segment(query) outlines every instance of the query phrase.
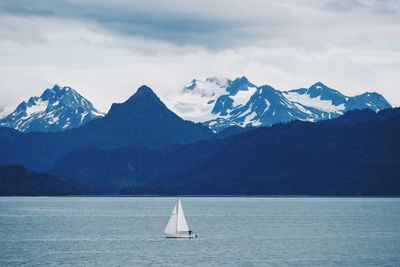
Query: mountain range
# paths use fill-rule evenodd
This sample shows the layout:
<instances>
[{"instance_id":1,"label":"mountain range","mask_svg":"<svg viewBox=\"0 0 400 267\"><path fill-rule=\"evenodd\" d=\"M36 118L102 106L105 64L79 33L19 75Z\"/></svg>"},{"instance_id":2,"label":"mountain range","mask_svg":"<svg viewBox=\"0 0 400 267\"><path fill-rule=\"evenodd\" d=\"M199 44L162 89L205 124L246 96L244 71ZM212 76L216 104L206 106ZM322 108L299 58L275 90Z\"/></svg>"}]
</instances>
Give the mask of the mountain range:
<instances>
[{"instance_id":1,"label":"mountain range","mask_svg":"<svg viewBox=\"0 0 400 267\"><path fill-rule=\"evenodd\" d=\"M209 78L204 81L194 80L185 86L182 91L182 96L171 108L184 118L202 122L214 131L218 132L226 128L234 126L247 127L269 126L278 123L284 123L295 120L308 121L316 121L334 118L342 115L348 111L358 109L370 109L376 111L392 107L383 96L377 93L366 93L352 97L344 95L320 82L314 84L308 88L303 88L284 91L277 90L268 85L256 86L244 76L233 80L227 79Z\"/></svg>"},{"instance_id":2,"label":"mountain range","mask_svg":"<svg viewBox=\"0 0 400 267\"><path fill-rule=\"evenodd\" d=\"M88 122L81 127L59 132L33 132L23 133L10 128L0 127L0 163L6 164L11 163L20 164L33 171L46 171L58 160L68 152L84 147L94 147L104 149L110 149L128 146L155 148L160 148L176 144L186 144L214 137L212 131L205 126L184 120L168 109L148 86L141 86L132 97L123 103L113 104L106 116Z\"/></svg>"},{"instance_id":3,"label":"mountain range","mask_svg":"<svg viewBox=\"0 0 400 267\"><path fill-rule=\"evenodd\" d=\"M184 119L204 124L216 133L233 126L248 127L270 126L278 123L286 123L293 120L310 121L316 121L334 118L342 115L348 111L358 109L370 109L376 111L392 107L383 96L377 93L366 93L352 97L347 96L319 82L308 88L295 89L286 91L281 91L267 85L257 86L243 76L232 80L225 78L208 78L204 81L194 80L185 86L179 95L167 103L175 113ZM27 101L22 102L12 113L0 120L0 126L10 127L25 132L53 132L76 128L92 120L104 117L103 113L99 111L86 99L70 87L61 87L57 85L50 89L46 89L40 97L32 97Z\"/></svg>"},{"instance_id":4,"label":"mountain range","mask_svg":"<svg viewBox=\"0 0 400 267\"><path fill-rule=\"evenodd\" d=\"M168 194L281 195L400 195L400 166L400 109L394 108L377 111L370 109L348 111L338 118L316 122L294 121L267 127L230 127L216 134L203 124L184 120L170 110L148 86L142 86L124 103L113 104L109 112L103 117L91 120L79 127L57 132L23 132L7 127L0 127L0 192L5 195L15 192L35 192L31 194L52 194L45 190L38 190L44 182L58 194ZM18 173L23 173L25 178L17 180ZM22 185L23 191L18 190Z\"/></svg>"}]
</instances>

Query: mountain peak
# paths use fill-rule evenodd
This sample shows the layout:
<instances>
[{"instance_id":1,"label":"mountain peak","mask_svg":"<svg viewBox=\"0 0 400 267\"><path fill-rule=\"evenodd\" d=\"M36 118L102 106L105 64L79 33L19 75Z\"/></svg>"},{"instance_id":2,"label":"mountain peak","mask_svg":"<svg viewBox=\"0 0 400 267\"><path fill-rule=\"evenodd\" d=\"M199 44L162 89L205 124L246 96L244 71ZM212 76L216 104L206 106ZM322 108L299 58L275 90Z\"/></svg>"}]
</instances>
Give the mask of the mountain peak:
<instances>
[{"instance_id":1,"label":"mountain peak","mask_svg":"<svg viewBox=\"0 0 400 267\"><path fill-rule=\"evenodd\" d=\"M101 112L97 111L90 102L70 87L62 87L56 84L52 88L48 88L42 93L40 97L34 96L29 98L27 102L23 101L12 113L5 117L0 121L0 125L10 127L25 132L40 131L49 132L60 131L80 126L93 119L104 116Z\"/></svg>"},{"instance_id":2,"label":"mountain peak","mask_svg":"<svg viewBox=\"0 0 400 267\"><path fill-rule=\"evenodd\" d=\"M249 81L245 76L244 76L236 78L232 81L227 89L227 90L231 95L235 95L240 91L247 91L249 87L257 87Z\"/></svg>"},{"instance_id":3,"label":"mountain peak","mask_svg":"<svg viewBox=\"0 0 400 267\"><path fill-rule=\"evenodd\" d=\"M197 80L195 79L194 78L191 82L184 86L184 90L191 90L195 89L197 84Z\"/></svg>"},{"instance_id":4,"label":"mountain peak","mask_svg":"<svg viewBox=\"0 0 400 267\"><path fill-rule=\"evenodd\" d=\"M205 81L194 79L190 82L184 86L182 92L186 93L197 94L203 97L203 96L212 97L216 95L221 95L221 94L226 92L225 89L233 82L229 79L227 78L222 78L214 76L215 77L209 77L204 80Z\"/></svg>"},{"instance_id":5,"label":"mountain peak","mask_svg":"<svg viewBox=\"0 0 400 267\"><path fill-rule=\"evenodd\" d=\"M137 89L137 90L129 99L122 103L114 103L106 116L104 120L99 120L90 127L100 127L102 131L114 136L119 136L120 141L125 139L129 142L134 141L136 145L145 146L155 146L166 143L184 143L192 139L197 140L210 135L211 131L202 125L196 125L193 123L182 119L168 108L159 98L150 87L143 85Z\"/></svg>"},{"instance_id":6,"label":"mountain peak","mask_svg":"<svg viewBox=\"0 0 400 267\"><path fill-rule=\"evenodd\" d=\"M213 77L209 77L204 81L207 83L211 83L216 85L220 87L225 87L232 81L229 79L224 77L220 77L214 76Z\"/></svg>"},{"instance_id":7,"label":"mountain peak","mask_svg":"<svg viewBox=\"0 0 400 267\"><path fill-rule=\"evenodd\" d=\"M125 103L127 103L135 101L147 101L151 100L152 101L161 102L161 101L151 88L145 85L141 85L137 90Z\"/></svg>"},{"instance_id":8,"label":"mountain peak","mask_svg":"<svg viewBox=\"0 0 400 267\"><path fill-rule=\"evenodd\" d=\"M328 87L326 85L319 81L317 82L310 87L314 87L319 88L324 87Z\"/></svg>"},{"instance_id":9,"label":"mountain peak","mask_svg":"<svg viewBox=\"0 0 400 267\"><path fill-rule=\"evenodd\" d=\"M66 86L61 86L57 84L56 83L53 87L46 90L47 92L47 90L51 92L57 93L61 92L76 91L71 88L72 87Z\"/></svg>"},{"instance_id":10,"label":"mountain peak","mask_svg":"<svg viewBox=\"0 0 400 267\"><path fill-rule=\"evenodd\" d=\"M60 98L65 95L74 94L79 98L81 97L75 90L68 86L61 86L57 84L54 85L54 86L45 90L40 97L41 98L46 100L52 98L56 99Z\"/></svg>"},{"instance_id":11,"label":"mountain peak","mask_svg":"<svg viewBox=\"0 0 400 267\"><path fill-rule=\"evenodd\" d=\"M338 91L327 86L321 82L317 82L308 88L305 92L308 95L312 98L320 97L323 100L331 100L334 105L339 105L344 103L346 98L346 96L345 96Z\"/></svg>"},{"instance_id":12,"label":"mountain peak","mask_svg":"<svg viewBox=\"0 0 400 267\"><path fill-rule=\"evenodd\" d=\"M146 85L143 85L141 86L137 89L136 94L142 94L156 96L156 95L152 89Z\"/></svg>"},{"instance_id":13,"label":"mountain peak","mask_svg":"<svg viewBox=\"0 0 400 267\"><path fill-rule=\"evenodd\" d=\"M246 78L248 77L242 76L240 77L238 77L233 80L233 82L248 83L250 83L248 79Z\"/></svg>"},{"instance_id":14,"label":"mountain peak","mask_svg":"<svg viewBox=\"0 0 400 267\"><path fill-rule=\"evenodd\" d=\"M116 103L112 104L111 108L108 113L106 117L124 117L128 116L133 117L141 117L146 120L146 113L153 113L157 110L166 110L168 109L165 105L154 92L151 88L145 85L141 85L137 90L129 99L122 103Z\"/></svg>"}]
</instances>

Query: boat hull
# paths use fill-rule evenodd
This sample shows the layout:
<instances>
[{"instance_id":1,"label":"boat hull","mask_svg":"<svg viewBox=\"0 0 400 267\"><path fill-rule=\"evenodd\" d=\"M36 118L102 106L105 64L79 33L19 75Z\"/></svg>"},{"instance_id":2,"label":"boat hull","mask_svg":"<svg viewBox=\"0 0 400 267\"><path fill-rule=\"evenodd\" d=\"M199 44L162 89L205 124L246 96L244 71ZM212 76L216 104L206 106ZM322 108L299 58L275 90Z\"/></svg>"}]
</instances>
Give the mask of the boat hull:
<instances>
[{"instance_id":1,"label":"boat hull","mask_svg":"<svg viewBox=\"0 0 400 267\"><path fill-rule=\"evenodd\" d=\"M177 233L175 234L165 234L165 237L168 238L197 238L197 234L192 233L192 234L181 233Z\"/></svg>"}]
</instances>

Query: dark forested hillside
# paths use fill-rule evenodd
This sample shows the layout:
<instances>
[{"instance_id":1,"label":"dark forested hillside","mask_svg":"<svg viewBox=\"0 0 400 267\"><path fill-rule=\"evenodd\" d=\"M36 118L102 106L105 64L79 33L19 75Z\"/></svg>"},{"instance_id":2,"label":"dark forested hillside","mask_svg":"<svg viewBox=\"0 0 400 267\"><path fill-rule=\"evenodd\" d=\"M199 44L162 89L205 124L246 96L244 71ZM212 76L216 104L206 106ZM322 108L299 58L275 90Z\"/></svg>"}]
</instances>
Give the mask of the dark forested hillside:
<instances>
[{"instance_id":1,"label":"dark forested hillside","mask_svg":"<svg viewBox=\"0 0 400 267\"><path fill-rule=\"evenodd\" d=\"M295 122L290 124L258 129L232 137L228 143L214 156L204 163L188 170L163 176L148 183L146 188L152 188L154 192L175 194L268 195L400 195L400 109L384 110L377 114L354 112L348 114L341 119L316 123ZM133 192L139 192L137 188L123 190L124 193Z\"/></svg>"},{"instance_id":2,"label":"dark forested hillside","mask_svg":"<svg viewBox=\"0 0 400 267\"><path fill-rule=\"evenodd\" d=\"M339 119L315 123L297 122L256 129L219 139L204 141L187 145L172 146L156 150L127 147L110 150L86 149L74 151L58 162L52 172L71 181L77 182L85 186L87 193L160 194L205 194L298 195L399 195L400 152L400 109L392 109L379 112L359 111L350 112Z\"/></svg>"},{"instance_id":3,"label":"dark forested hillside","mask_svg":"<svg viewBox=\"0 0 400 267\"><path fill-rule=\"evenodd\" d=\"M41 173L35 173L29 172L25 167L14 165L0 165L0 196L15 196L26 195L30 196L49 195L64 195L79 194L80 192L74 186L68 185L63 181L53 176Z\"/></svg>"},{"instance_id":4,"label":"dark forested hillside","mask_svg":"<svg viewBox=\"0 0 400 267\"><path fill-rule=\"evenodd\" d=\"M61 177L70 182L81 184L84 188L85 192L91 194L118 194L123 187L139 187L157 178L181 172L184 170L189 170L207 161L215 155L225 143L223 140L209 140L211 141L195 143L188 145L177 145L158 150L154 150L146 148L125 147L111 150L104 150L93 148L85 148L71 152L56 164L51 173ZM173 182L179 183L179 179Z\"/></svg>"}]
</instances>

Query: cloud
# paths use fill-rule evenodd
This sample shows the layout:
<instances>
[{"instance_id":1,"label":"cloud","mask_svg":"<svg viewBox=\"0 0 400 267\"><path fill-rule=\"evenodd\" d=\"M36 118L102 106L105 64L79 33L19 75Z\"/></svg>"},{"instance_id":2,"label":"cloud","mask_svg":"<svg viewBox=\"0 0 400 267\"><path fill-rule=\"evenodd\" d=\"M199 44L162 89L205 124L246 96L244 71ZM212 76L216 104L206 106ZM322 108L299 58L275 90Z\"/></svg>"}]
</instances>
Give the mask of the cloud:
<instances>
[{"instance_id":1,"label":"cloud","mask_svg":"<svg viewBox=\"0 0 400 267\"><path fill-rule=\"evenodd\" d=\"M3 0L0 4L0 10L4 13L23 15L28 15L49 16L54 15L54 14L51 10L41 7L41 5L46 6L50 3L48 2L46 3L38 1L37 2L24 0L19 1L7 0ZM47 5L42 5L45 4Z\"/></svg>"},{"instance_id":2,"label":"cloud","mask_svg":"<svg viewBox=\"0 0 400 267\"><path fill-rule=\"evenodd\" d=\"M205 79L209 76L219 76L232 77L245 75L257 84L270 84L280 89L286 89L308 86L317 81L322 81L350 95L374 90L384 94L394 105L400 105L400 96L397 86L397 74L400 70L400 21L398 1L352 0L333 1L329 0L270 1L252 0L245 1L239 0L222 1L200 0L183 1L173 0L136 1L122 0L111 1L91 0L82 1L74 0L28 0L12 1L2 0L0 7L0 106L12 106L32 95L39 95L41 91L55 83L69 85L81 92L104 111L114 102L122 101L128 97L142 84L150 84L165 101L172 101L184 84L195 78Z\"/></svg>"},{"instance_id":3,"label":"cloud","mask_svg":"<svg viewBox=\"0 0 400 267\"><path fill-rule=\"evenodd\" d=\"M182 45L194 44L198 45L208 45L214 37L220 36L226 43L234 41L229 36L230 32L237 27L237 22L220 14L220 19L207 15L213 12L199 12L190 5L186 5L178 2L154 1L136 1L132 2L124 1L117 1L113 2L105 1L51 1L47 0L29 1L5 1L0 4L0 12L4 14L25 17L29 16L38 17L63 18L83 21L90 23L94 23L105 29L129 36L133 36L148 39L165 41ZM206 6L197 4L201 9L206 8ZM214 42L214 46L221 42Z\"/></svg>"},{"instance_id":4,"label":"cloud","mask_svg":"<svg viewBox=\"0 0 400 267\"><path fill-rule=\"evenodd\" d=\"M398 14L400 11L400 2L396 0L342 0L340 1L329 1L325 6L330 9L341 12L352 11L367 12L371 12L391 14Z\"/></svg>"},{"instance_id":5,"label":"cloud","mask_svg":"<svg viewBox=\"0 0 400 267\"><path fill-rule=\"evenodd\" d=\"M387 0L376 1L372 0L312 1L308 0L290 1L269 1L249 0L245 2L238 0L223 1L199 0L183 1L174 0L170 1L162 0L147 1L143 0L132 1L118 0L114 1L40 0L24 0L18 1L6 0L0 3L0 14L28 18L44 18L50 20L60 20L73 21L99 28L111 35L122 35L118 38L148 40L175 45L180 47L195 46L211 50L233 49L245 46L269 46L293 45L301 48L316 49L325 47L324 39L331 44L341 38L341 31L345 33L348 26L352 27L353 31L345 38L356 45L360 43L360 35L364 36L365 27L375 22L378 28L383 23L393 24L389 18L383 18L375 14L365 14L364 10L368 9L395 14L399 9L400 5L399 1ZM319 40L311 37L317 36ZM363 19L368 15L368 20ZM341 13L346 10L346 14Z\"/></svg>"}]
</instances>

